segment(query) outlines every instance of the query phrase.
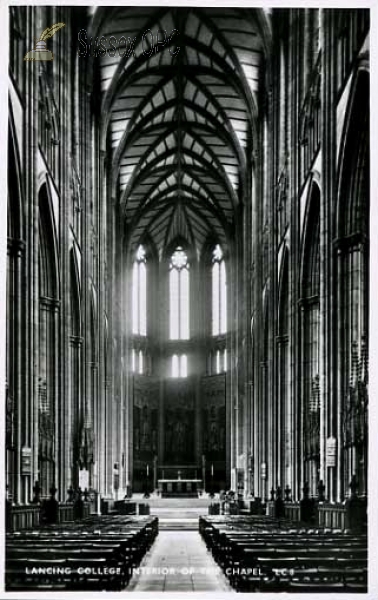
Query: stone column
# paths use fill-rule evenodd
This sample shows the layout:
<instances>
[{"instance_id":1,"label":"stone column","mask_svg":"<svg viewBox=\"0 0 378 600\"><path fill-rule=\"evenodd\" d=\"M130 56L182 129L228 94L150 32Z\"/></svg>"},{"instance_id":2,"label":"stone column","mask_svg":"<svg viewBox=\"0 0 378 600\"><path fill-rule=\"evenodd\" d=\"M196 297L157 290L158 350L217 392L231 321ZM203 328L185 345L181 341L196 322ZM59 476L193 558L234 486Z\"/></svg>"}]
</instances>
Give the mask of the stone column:
<instances>
[{"instance_id":1,"label":"stone column","mask_svg":"<svg viewBox=\"0 0 378 600\"><path fill-rule=\"evenodd\" d=\"M345 366L345 355L344 357L345 347L344 339L345 333L345 322L341 315L338 320L337 335L337 364L338 364L336 385L337 393L337 397L336 401L337 407L336 440L337 447L336 452L336 473L338 489L337 496L337 501L343 501L346 491L344 487L344 460L342 442L344 437L343 428L344 388ZM344 271L343 267L344 255L342 242L336 248L336 254L337 292L337 304L339 311L346 301L344 295Z\"/></svg>"},{"instance_id":2,"label":"stone column","mask_svg":"<svg viewBox=\"0 0 378 600\"><path fill-rule=\"evenodd\" d=\"M14 487L15 501L20 502L22 495L21 462L21 447L23 443L24 427L28 426L24 423L22 406L23 402L22 394L23 382L23 354L25 329L23 324L24 318L24 309L22 289L23 273L23 264L26 245L22 240L17 240L16 247L11 251L15 251L15 283L16 287L15 294L15 304L16 308L15 321L15 340L14 357L16 361L15 378L14 376L15 386L13 391L14 423L15 436L14 445L15 449L14 464L16 478Z\"/></svg>"},{"instance_id":3,"label":"stone column","mask_svg":"<svg viewBox=\"0 0 378 600\"><path fill-rule=\"evenodd\" d=\"M79 467L78 463L80 450L82 427L83 405L81 394L81 351L83 339L79 336L75 335L71 335L69 339L70 363L70 389L68 406L66 408L66 427L65 431L66 445L66 477L76 490L79 484ZM76 453L73 451L75 447Z\"/></svg>"},{"instance_id":4,"label":"stone column","mask_svg":"<svg viewBox=\"0 0 378 600\"><path fill-rule=\"evenodd\" d=\"M245 479L244 483L245 497L250 496L253 488L253 483L251 479L251 466L250 457L253 456L253 383L249 380L245 385L246 411L246 418L247 422L245 439L246 437L245 450Z\"/></svg>"},{"instance_id":5,"label":"stone column","mask_svg":"<svg viewBox=\"0 0 378 600\"><path fill-rule=\"evenodd\" d=\"M98 440L96 436L96 424L98 421L98 406L97 402L98 396L98 388L97 384L98 374L98 362L88 362L89 375L91 379L89 388L86 389L89 391L88 401L90 408L90 422L92 430L93 442L93 461L96 461L96 448L98 444ZM98 466L95 462L90 468L90 478L89 483L90 487L98 491L99 487L98 474Z\"/></svg>"},{"instance_id":6,"label":"stone column","mask_svg":"<svg viewBox=\"0 0 378 600\"><path fill-rule=\"evenodd\" d=\"M201 465L202 445L202 438L201 415L202 411L201 398L201 393L202 375L205 369L206 361L206 357L203 348L203 337L204 327L202 326L201 311L204 300L202 281L201 275L203 274L198 263L194 263L194 267L191 271L191 287L192 293L190 294L191 320L191 337L196 338L197 342L195 346L190 346L190 355L189 359L191 362L189 375L193 375L194 379L195 409L195 453L194 451L196 465Z\"/></svg>"},{"instance_id":7,"label":"stone column","mask_svg":"<svg viewBox=\"0 0 378 600\"><path fill-rule=\"evenodd\" d=\"M102 448L104 472L104 493L108 496L112 496L113 486L113 475L112 452L112 409L111 405L113 399L111 395L112 386L111 377L107 375L104 381L104 409L103 444ZM111 339L107 341L111 344Z\"/></svg>"},{"instance_id":8,"label":"stone column","mask_svg":"<svg viewBox=\"0 0 378 600\"><path fill-rule=\"evenodd\" d=\"M286 464L291 458L289 449L291 442L290 438L293 433L290 428L291 424L289 404L290 400L287 396L287 390L286 379L283 379L283 373L285 378L289 376L284 363L286 358L288 340L286 335L282 335L276 337L277 347L277 367L278 375L277 412L275 438L276 452L277 460L276 469L278 477L276 484L282 487L286 484L291 485L291 466L289 462L289 472L286 471Z\"/></svg>"},{"instance_id":9,"label":"stone column","mask_svg":"<svg viewBox=\"0 0 378 600\"><path fill-rule=\"evenodd\" d=\"M267 488L270 465L268 464L265 445L266 441L265 437L265 433L267 425L266 420L266 408L264 404L266 401L266 388L267 366L266 360L260 363L260 395L258 404L259 406L257 424L257 429L258 451L257 455L259 458L259 469L258 494L263 500L267 498ZM265 478L264 475L264 468L261 467L265 463Z\"/></svg>"},{"instance_id":10,"label":"stone column","mask_svg":"<svg viewBox=\"0 0 378 600\"><path fill-rule=\"evenodd\" d=\"M160 466L164 464L165 456L164 457L165 451L164 443L165 441L165 430L164 425L165 419L164 408L165 410L164 401L164 379L162 376L159 381L159 424L158 447L158 462ZM160 356L160 364L162 364L163 360ZM163 370L161 366L161 373Z\"/></svg>"},{"instance_id":11,"label":"stone column","mask_svg":"<svg viewBox=\"0 0 378 600\"><path fill-rule=\"evenodd\" d=\"M51 305L53 336L53 350L54 354L53 359L53 391L54 413L54 467L53 480L50 485L55 488L57 482L59 483L58 478L60 475L61 466L60 462L61 460L60 437L59 413L60 405L59 385L60 359L59 353L55 350L59 347L58 343L59 322L60 318L60 301L56 299L51 301ZM62 498L63 490L59 490L59 497Z\"/></svg>"},{"instance_id":12,"label":"stone column","mask_svg":"<svg viewBox=\"0 0 378 600\"><path fill-rule=\"evenodd\" d=\"M341 496L335 486L334 476L327 472L326 463L326 438L335 433L336 395L336 377L334 371L333 353L335 346L335 334L334 325L337 319L337 309L336 304L337 298L333 297L332 281L334 277L332 259L332 226L334 218L335 202L336 128L335 86L336 82L334 45L335 41L334 23L334 11L321 10L321 43L322 49L321 86L322 126L321 136L322 154L322 189L320 209L320 253L321 257L320 296L320 443L320 478L325 482L327 497L333 502Z\"/></svg>"},{"instance_id":13,"label":"stone column","mask_svg":"<svg viewBox=\"0 0 378 600\"><path fill-rule=\"evenodd\" d=\"M39 347L38 340L39 318L39 270L38 266L39 252L39 232L38 228L39 216L38 187L37 175L38 171L38 96L39 92L38 69L33 69L26 81L25 95L27 99L24 125L26 154L24 166L25 195L29 200L26 209L26 219L27 223L26 240L28 246L26 272L27 305L26 310L26 354L28 358L26 368L23 419L24 428L22 445L32 448L32 454L31 477L23 478L21 502L27 502L33 495L32 487L38 478L38 375L35 368L39 363ZM41 21L38 7L27 7L27 42L31 48L40 30Z\"/></svg>"},{"instance_id":14,"label":"stone column","mask_svg":"<svg viewBox=\"0 0 378 600\"><path fill-rule=\"evenodd\" d=\"M301 334L300 341L300 355L299 376L300 378L298 387L299 399L298 406L300 413L298 420L299 426L299 436L298 468L299 472L298 483L299 491L292 488L293 492L293 499L299 500L301 496L300 491L308 477L308 474L305 469L305 447L304 428L306 416L305 411L306 386L305 379L306 370L305 367L305 299L299 299L299 308L300 312L299 317L299 326Z\"/></svg>"},{"instance_id":15,"label":"stone column","mask_svg":"<svg viewBox=\"0 0 378 600\"><path fill-rule=\"evenodd\" d=\"M105 342L109 342L105 339L106 290L105 268L106 256L106 229L104 225L106 222L106 203L107 199L106 174L106 150L100 149L99 153L98 208L96 218L97 221L96 225L99 233L98 238L98 307L99 329L99 409L99 420L97 430L98 450L97 454L98 460L99 492L103 495L107 493L106 486L106 458L107 454L106 439L106 407L107 397L106 366L106 359Z\"/></svg>"},{"instance_id":16,"label":"stone column","mask_svg":"<svg viewBox=\"0 0 378 600\"><path fill-rule=\"evenodd\" d=\"M201 377L199 374L195 376L195 460L197 465L200 465L202 452L202 439L201 414L202 410L201 401ZM196 367L200 368L199 363ZM198 363L200 362L198 359Z\"/></svg>"}]
</instances>

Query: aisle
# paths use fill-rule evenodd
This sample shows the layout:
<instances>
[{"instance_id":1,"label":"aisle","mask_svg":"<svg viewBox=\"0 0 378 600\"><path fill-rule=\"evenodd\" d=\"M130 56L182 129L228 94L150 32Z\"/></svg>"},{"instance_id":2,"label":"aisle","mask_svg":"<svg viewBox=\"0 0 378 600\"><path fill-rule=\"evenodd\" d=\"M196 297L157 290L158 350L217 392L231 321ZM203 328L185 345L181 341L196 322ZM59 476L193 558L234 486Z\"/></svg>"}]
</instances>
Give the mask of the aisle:
<instances>
[{"instance_id":1,"label":"aisle","mask_svg":"<svg viewBox=\"0 0 378 600\"><path fill-rule=\"evenodd\" d=\"M161 531L158 536L150 551L145 556L139 568L134 574L128 586L127 591L145 592L149 591L162 592L184 592L188 591L203 592L225 591L229 592L233 591L224 575L211 556L198 532L190 531Z\"/></svg>"}]
</instances>

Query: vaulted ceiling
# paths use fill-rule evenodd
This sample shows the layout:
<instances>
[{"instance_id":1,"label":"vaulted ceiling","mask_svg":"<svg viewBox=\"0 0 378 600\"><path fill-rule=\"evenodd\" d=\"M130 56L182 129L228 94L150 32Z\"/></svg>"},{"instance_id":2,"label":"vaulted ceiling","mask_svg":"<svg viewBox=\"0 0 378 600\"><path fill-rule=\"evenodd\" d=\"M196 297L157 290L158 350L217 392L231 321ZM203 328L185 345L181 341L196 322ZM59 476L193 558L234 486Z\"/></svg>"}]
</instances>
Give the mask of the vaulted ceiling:
<instances>
[{"instance_id":1,"label":"vaulted ceiling","mask_svg":"<svg viewBox=\"0 0 378 600\"><path fill-rule=\"evenodd\" d=\"M98 8L92 16L91 36L104 36L106 48L111 36L122 43L121 58L117 50L113 58L108 53L95 59L101 81L101 112L103 120L103 145L110 159L113 194L118 198L126 220L126 230L132 249L149 233L160 252L177 237L183 237L200 252L206 239L213 238L224 244L232 233L238 204L242 201L245 190L257 116L257 97L264 55L269 34L268 19L261 9L141 7ZM156 46L157 37L164 44ZM131 40L135 39L134 46L131 52Z\"/></svg>"}]
</instances>

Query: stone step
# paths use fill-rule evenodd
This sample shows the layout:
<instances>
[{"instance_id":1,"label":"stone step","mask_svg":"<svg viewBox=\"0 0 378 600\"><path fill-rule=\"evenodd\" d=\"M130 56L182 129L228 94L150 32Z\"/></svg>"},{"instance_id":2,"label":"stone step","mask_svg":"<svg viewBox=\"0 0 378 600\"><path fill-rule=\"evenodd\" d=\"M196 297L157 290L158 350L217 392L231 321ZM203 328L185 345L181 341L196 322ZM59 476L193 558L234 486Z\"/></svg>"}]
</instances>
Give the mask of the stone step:
<instances>
[{"instance_id":1,"label":"stone step","mask_svg":"<svg viewBox=\"0 0 378 600\"><path fill-rule=\"evenodd\" d=\"M149 504L152 509L152 507L161 508L174 508L183 509L181 508L198 509L208 507L212 500L207 499L188 498L149 498L143 501Z\"/></svg>"},{"instance_id":2,"label":"stone step","mask_svg":"<svg viewBox=\"0 0 378 600\"><path fill-rule=\"evenodd\" d=\"M198 530L199 524L198 519L190 518L192 519L186 518L159 518L159 530L178 530L176 531L183 530Z\"/></svg>"},{"instance_id":3,"label":"stone step","mask_svg":"<svg viewBox=\"0 0 378 600\"><path fill-rule=\"evenodd\" d=\"M150 513L152 515L163 518L182 518L186 519L187 518L191 519L196 518L198 519L199 516L205 516L209 513L207 509L203 510L204 509L189 511L191 510L181 510L163 509L151 508Z\"/></svg>"}]
</instances>

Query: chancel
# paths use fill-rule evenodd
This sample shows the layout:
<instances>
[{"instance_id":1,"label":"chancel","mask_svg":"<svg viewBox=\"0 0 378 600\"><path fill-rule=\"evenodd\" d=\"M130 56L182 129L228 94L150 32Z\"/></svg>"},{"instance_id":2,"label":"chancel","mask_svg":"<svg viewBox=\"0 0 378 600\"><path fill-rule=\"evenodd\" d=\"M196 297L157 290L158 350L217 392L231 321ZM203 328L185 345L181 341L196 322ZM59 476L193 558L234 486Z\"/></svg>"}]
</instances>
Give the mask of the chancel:
<instances>
[{"instance_id":1,"label":"chancel","mask_svg":"<svg viewBox=\"0 0 378 600\"><path fill-rule=\"evenodd\" d=\"M284 8L276 7L68 6L10 6L9 11L9 89L6 320L6 465L6 589L10 591L113 590L146 591L206 591L367 592L367 481L369 330L369 180L370 11L365 8ZM48 60L27 58L44 31L51 31Z\"/></svg>"}]
</instances>

